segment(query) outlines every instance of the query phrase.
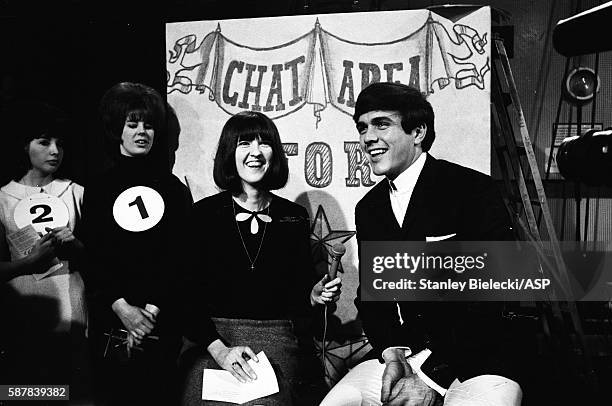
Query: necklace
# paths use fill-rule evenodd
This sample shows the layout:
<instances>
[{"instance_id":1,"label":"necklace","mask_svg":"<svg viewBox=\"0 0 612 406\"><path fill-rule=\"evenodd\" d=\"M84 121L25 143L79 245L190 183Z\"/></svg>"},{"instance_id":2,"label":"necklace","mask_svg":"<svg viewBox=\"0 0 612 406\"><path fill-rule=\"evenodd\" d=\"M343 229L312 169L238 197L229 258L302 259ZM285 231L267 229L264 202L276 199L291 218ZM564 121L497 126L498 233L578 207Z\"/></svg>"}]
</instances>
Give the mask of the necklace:
<instances>
[{"instance_id":1,"label":"necklace","mask_svg":"<svg viewBox=\"0 0 612 406\"><path fill-rule=\"evenodd\" d=\"M233 211L236 225L242 245L250 263L250 270L255 271L255 263L259 256L265 235L268 223L272 221L271 217L269 215L270 206L268 205L266 214L260 214L256 212L244 213L236 213L236 205L234 199L231 197ZM244 221L249 218L252 218L251 225L251 232L254 236L258 231L257 218L261 219L264 223L263 231L255 257L252 260L247 248L239 226L238 221Z\"/></svg>"},{"instance_id":2,"label":"necklace","mask_svg":"<svg viewBox=\"0 0 612 406\"><path fill-rule=\"evenodd\" d=\"M34 182L26 175L24 175L19 182L20 183L26 186L31 187L41 188L49 184L50 182L43 184L46 181L44 180L40 183Z\"/></svg>"}]
</instances>

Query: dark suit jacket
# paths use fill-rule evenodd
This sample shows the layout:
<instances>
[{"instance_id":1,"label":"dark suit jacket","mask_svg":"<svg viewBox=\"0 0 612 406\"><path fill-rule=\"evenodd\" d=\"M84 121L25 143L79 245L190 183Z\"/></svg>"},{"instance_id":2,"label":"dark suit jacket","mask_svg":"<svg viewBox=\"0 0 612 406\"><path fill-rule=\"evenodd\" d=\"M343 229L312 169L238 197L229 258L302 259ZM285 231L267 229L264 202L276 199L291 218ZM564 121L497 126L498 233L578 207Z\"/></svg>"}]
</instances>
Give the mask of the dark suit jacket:
<instances>
[{"instance_id":1,"label":"dark suit jacket","mask_svg":"<svg viewBox=\"0 0 612 406\"><path fill-rule=\"evenodd\" d=\"M391 207L387 180L381 181L357 203L355 214L358 244L362 241L425 241L428 236L444 236L456 233L455 241L490 241L507 240L513 238L509 217L495 183L490 177L473 170L442 160L438 160L428 155L423 169L415 186L402 226L398 225ZM364 330L378 357L385 348L392 346L409 346L414 354L424 348L432 349L432 354L423 367L423 372L439 384L446 387L457 377L461 380L484 373L495 373L508 376L506 363L498 356L502 351L498 337L503 331L500 303L480 303L372 302L360 301L359 291L355 301ZM397 307L399 303L404 324L400 325Z\"/></svg>"}]
</instances>

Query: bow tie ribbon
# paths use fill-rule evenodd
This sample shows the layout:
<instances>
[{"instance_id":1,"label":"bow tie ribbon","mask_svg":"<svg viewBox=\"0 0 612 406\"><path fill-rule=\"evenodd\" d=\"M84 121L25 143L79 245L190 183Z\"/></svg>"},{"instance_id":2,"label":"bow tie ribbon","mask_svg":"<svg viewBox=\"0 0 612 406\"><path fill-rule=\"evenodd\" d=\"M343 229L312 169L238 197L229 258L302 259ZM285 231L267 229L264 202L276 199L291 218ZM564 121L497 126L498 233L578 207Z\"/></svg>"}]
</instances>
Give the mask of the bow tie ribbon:
<instances>
[{"instance_id":1,"label":"bow tie ribbon","mask_svg":"<svg viewBox=\"0 0 612 406\"><path fill-rule=\"evenodd\" d=\"M269 215L261 213L253 212L242 212L236 214L236 221L242 222L251 219L250 232L254 235L258 233L259 229L259 225L257 219L261 220L262 222L269 223L273 220Z\"/></svg>"}]
</instances>

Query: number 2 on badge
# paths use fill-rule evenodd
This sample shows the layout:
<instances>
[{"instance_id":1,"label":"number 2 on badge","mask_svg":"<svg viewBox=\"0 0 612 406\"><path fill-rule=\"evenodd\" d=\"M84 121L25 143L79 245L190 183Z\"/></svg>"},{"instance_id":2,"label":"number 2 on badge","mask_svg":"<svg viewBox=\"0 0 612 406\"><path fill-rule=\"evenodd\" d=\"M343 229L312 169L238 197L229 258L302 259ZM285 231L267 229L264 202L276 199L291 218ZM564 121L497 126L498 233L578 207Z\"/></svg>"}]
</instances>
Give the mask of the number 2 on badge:
<instances>
[{"instance_id":1,"label":"number 2 on badge","mask_svg":"<svg viewBox=\"0 0 612 406\"><path fill-rule=\"evenodd\" d=\"M43 204L38 204L40 205L35 205L30 208L30 213L36 216L38 209L42 209L42 213L30 221L33 224L48 222L52 222L54 217L48 216L52 211L51 207Z\"/></svg>"},{"instance_id":2,"label":"number 2 on badge","mask_svg":"<svg viewBox=\"0 0 612 406\"><path fill-rule=\"evenodd\" d=\"M30 225L34 227L35 231L39 233L44 234L47 228L53 229L59 227L67 226L69 223L69 210L65 202L56 196L50 195L46 193L37 193L20 200L14 209L13 218L17 227L21 229Z\"/></svg>"}]
</instances>

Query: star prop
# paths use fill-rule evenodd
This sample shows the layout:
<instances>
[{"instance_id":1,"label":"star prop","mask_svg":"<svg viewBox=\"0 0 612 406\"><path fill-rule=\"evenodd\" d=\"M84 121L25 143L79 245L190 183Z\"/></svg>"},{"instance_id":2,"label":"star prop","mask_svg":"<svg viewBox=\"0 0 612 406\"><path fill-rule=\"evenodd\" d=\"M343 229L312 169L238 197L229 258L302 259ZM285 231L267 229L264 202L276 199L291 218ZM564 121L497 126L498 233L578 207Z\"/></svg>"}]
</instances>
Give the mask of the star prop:
<instances>
[{"instance_id":1,"label":"star prop","mask_svg":"<svg viewBox=\"0 0 612 406\"><path fill-rule=\"evenodd\" d=\"M330 251L332 246L337 243L344 243L356 234L356 231L342 230L336 230L332 229L329 222L323 206L319 205L311 227L311 246L314 262L317 270L321 271L321 268L325 268L319 273L323 274L326 273L331 261ZM343 273L341 260L337 270Z\"/></svg>"},{"instance_id":2,"label":"star prop","mask_svg":"<svg viewBox=\"0 0 612 406\"><path fill-rule=\"evenodd\" d=\"M367 355L372 349L365 334L345 340L342 343L338 342L327 341L324 343L315 339L315 343L316 355L320 360L324 354L325 364L325 373L324 377L328 385L332 386L339 381L347 372L361 361L363 357ZM323 349L323 344L326 347Z\"/></svg>"}]
</instances>

